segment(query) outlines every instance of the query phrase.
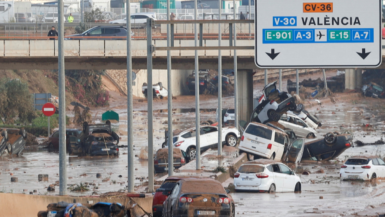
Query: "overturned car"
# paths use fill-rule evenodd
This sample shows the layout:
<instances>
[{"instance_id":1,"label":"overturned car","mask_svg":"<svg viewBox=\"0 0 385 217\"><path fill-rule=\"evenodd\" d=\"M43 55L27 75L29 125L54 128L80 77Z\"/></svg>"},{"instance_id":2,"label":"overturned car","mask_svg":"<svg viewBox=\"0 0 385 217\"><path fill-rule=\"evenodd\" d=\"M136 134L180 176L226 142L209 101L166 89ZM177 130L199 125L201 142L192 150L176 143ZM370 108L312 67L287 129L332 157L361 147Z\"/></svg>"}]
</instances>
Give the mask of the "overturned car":
<instances>
[{"instance_id":1,"label":"overturned car","mask_svg":"<svg viewBox=\"0 0 385 217\"><path fill-rule=\"evenodd\" d=\"M168 165L168 148L162 148L157 151L154 157L154 168L156 173L160 173L165 172L169 170ZM178 148L173 148L173 169L177 169L186 164L188 160L187 161L187 156L185 152L184 152Z\"/></svg>"},{"instance_id":2,"label":"overturned car","mask_svg":"<svg viewBox=\"0 0 385 217\"><path fill-rule=\"evenodd\" d=\"M280 119L281 115L289 111L293 111L300 112L304 106L301 104L296 105L294 97L286 92L280 92L276 87L276 81L265 86L263 90L263 95L258 99L258 104L253 111L251 117L250 122L255 122L266 123L272 121L276 122Z\"/></svg>"},{"instance_id":3,"label":"overturned car","mask_svg":"<svg viewBox=\"0 0 385 217\"><path fill-rule=\"evenodd\" d=\"M83 131L78 137L70 136L70 147L69 154L75 154L83 156L104 155L108 155L119 156L119 149L118 145L119 141L119 137L116 133L112 131L110 123L102 124L89 124L85 121L83 124Z\"/></svg>"},{"instance_id":4,"label":"overturned car","mask_svg":"<svg viewBox=\"0 0 385 217\"><path fill-rule=\"evenodd\" d=\"M21 156L26 144L25 140L27 137L26 131L23 129L0 129L0 156L8 155L12 155Z\"/></svg>"}]
</instances>

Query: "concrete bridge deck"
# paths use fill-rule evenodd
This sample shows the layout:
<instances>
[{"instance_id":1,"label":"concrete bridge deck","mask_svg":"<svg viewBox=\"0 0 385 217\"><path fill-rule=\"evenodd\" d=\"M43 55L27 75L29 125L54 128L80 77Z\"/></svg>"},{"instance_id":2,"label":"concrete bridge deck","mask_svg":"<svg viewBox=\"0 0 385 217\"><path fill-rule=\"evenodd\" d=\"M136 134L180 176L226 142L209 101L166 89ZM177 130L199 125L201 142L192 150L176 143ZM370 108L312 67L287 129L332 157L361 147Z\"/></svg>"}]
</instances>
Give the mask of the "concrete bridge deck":
<instances>
[{"instance_id":1,"label":"concrete bridge deck","mask_svg":"<svg viewBox=\"0 0 385 217\"><path fill-rule=\"evenodd\" d=\"M66 69L126 69L126 40L65 40L64 42ZM57 41L53 40L0 40L0 69L57 69L57 58L58 50ZM184 50L183 47L189 47L194 46L194 40L174 40L174 47L179 47L180 50L171 50L173 69L194 69L194 50ZM146 40L132 40L132 46L133 68L138 69L142 69L147 68L147 44ZM166 47L166 40L152 40L155 47L153 54L153 69L167 69L166 59L167 55L167 50L156 50L157 47ZM198 50L200 68L217 68L218 59L218 50ZM254 49L237 50L238 69L257 69L254 63ZM233 50L222 50L223 64L223 69L229 69L233 68ZM251 48L254 46L254 40L238 40L236 45ZM203 40L203 48L206 48L218 46L218 40ZM222 46L229 46L229 41L223 39ZM380 68L385 68L384 62ZM382 53L385 54L385 48Z\"/></svg>"}]
</instances>

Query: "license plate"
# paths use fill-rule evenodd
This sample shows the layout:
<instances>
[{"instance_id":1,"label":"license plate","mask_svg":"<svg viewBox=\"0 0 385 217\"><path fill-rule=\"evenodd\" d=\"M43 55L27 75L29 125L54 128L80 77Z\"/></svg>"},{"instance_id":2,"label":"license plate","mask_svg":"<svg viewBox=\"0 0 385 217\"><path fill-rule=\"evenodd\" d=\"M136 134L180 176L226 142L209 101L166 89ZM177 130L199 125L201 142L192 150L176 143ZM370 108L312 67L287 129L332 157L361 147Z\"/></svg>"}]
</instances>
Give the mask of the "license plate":
<instances>
[{"instance_id":1,"label":"license plate","mask_svg":"<svg viewBox=\"0 0 385 217\"><path fill-rule=\"evenodd\" d=\"M252 178L242 178L243 182L244 181L254 180Z\"/></svg>"},{"instance_id":2,"label":"license plate","mask_svg":"<svg viewBox=\"0 0 385 217\"><path fill-rule=\"evenodd\" d=\"M106 148L102 149L102 151L110 151L110 149L109 148Z\"/></svg>"},{"instance_id":3,"label":"license plate","mask_svg":"<svg viewBox=\"0 0 385 217\"><path fill-rule=\"evenodd\" d=\"M348 178L351 179L357 179L358 177L358 175L348 175Z\"/></svg>"},{"instance_id":4,"label":"license plate","mask_svg":"<svg viewBox=\"0 0 385 217\"><path fill-rule=\"evenodd\" d=\"M215 215L215 211L197 211L197 214L200 215Z\"/></svg>"}]
</instances>

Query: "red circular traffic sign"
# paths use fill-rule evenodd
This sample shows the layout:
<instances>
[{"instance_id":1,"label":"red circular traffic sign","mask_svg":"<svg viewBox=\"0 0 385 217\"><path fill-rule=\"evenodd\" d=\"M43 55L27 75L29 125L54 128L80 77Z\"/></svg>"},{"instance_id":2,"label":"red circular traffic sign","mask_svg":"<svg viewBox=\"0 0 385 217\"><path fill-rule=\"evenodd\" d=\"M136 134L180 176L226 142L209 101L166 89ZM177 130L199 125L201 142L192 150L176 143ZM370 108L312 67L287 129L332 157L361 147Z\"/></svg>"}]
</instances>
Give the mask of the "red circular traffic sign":
<instances>
[{"instance_id":1,"label":"red circular traffic sign","mask_svg":"<svg viewBox=\"0 0 385 217\"><path fill-rule=\"evenodd\" d=\"M55 114L56 110L55 106L51 103L45 103L42 108L42 111L45 116L53 116L51 115Z\"/></svg>"}]
</instances>

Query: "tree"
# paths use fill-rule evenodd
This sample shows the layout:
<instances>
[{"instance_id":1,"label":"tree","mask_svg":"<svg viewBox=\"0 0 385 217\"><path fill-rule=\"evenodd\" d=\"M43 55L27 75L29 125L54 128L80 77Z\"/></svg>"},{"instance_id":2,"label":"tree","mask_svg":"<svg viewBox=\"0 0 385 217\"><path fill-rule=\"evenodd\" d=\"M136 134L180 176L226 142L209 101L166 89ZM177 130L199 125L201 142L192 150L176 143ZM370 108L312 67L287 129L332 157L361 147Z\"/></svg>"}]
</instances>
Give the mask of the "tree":
<instances>
[{"instance_id":1,"label":"tree","mask_svg":"<svg viewBox=\"0 0 385 217\"><path fill-rule=\"evenodd\" d=\"M32 96L29 92L27 84L21 82L17 79L4 79L0 81L0 115L4 123L9 124L13 123L17 119L23 123L28 122L30 123L36 116L33 106Z\"/></svg>"},{"instance_id":2,"label":"tree","mask_svg":"<svg viewBox=\"0 0 385 217\"><path fill-rule=\"evenodd\" d=\"M85 12L84 17L85 22L94 22L100 20L104 20L104 16L102 11L99 10L99 8L96 9L89 12Z\"/></svg>"}]
</instances>

